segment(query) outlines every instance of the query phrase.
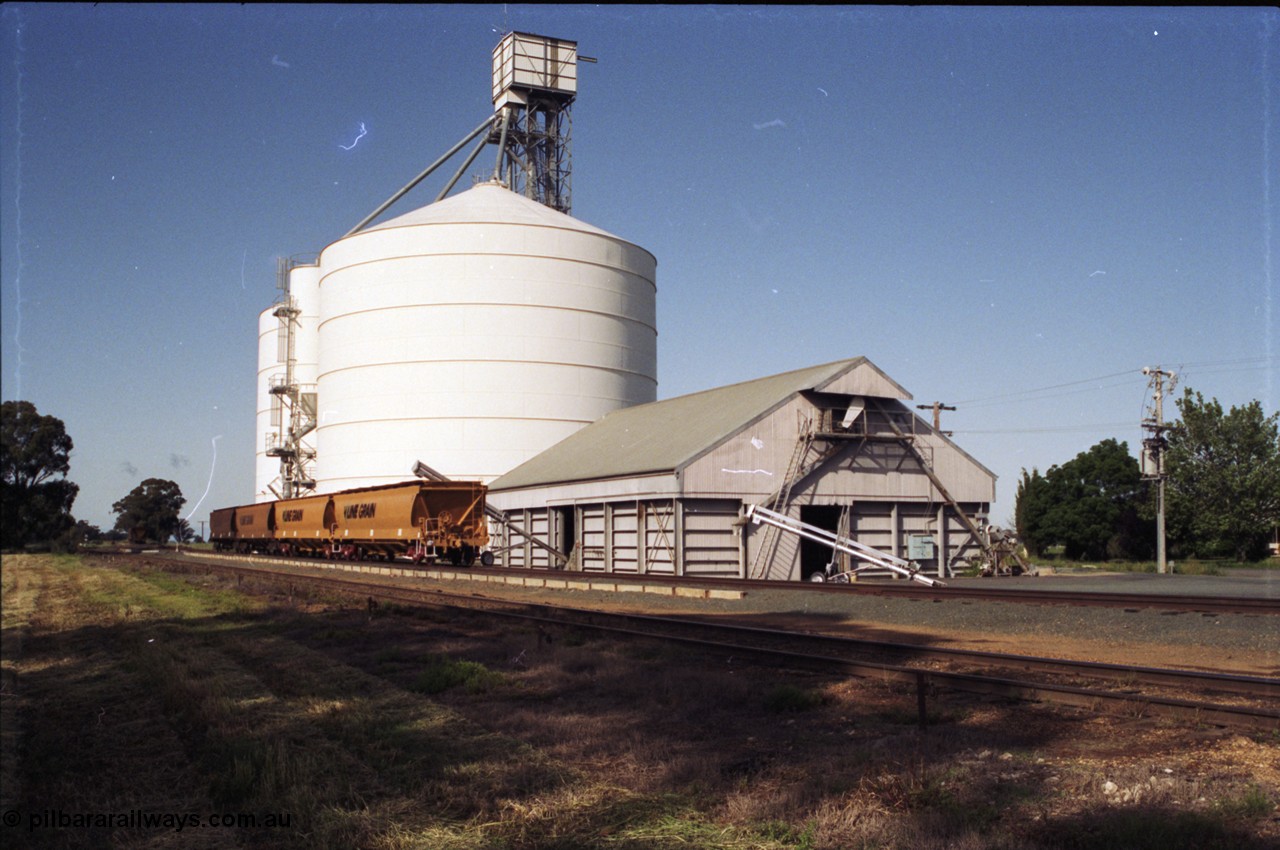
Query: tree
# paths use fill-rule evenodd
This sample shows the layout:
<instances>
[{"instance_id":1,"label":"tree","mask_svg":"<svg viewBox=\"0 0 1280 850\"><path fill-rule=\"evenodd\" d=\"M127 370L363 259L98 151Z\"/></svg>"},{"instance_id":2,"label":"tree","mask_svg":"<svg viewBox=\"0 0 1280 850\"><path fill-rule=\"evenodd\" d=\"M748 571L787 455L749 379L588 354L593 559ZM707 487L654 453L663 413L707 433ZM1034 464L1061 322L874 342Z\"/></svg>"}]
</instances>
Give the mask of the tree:
<instances>
[{"instance_id":1,"label":"tree","mask_svg":"<svg viewBox=\"0 0 1280 850\"><path fill-rule=\"evenodd\" d=\"M180 521L178 514L185 500L178 485L173 481L154 478L148 478L136 487L125 497L113 504L112 511L118 515L114 528L128 534L139 542L150 541L161 543L167 540L178 528Z\"/></svg>"},{"instance_id":2,"label":"tree","mask_svg":"<svg viewBox=\"0 0 1280 850\"><path fill-rule=\"evenodd\" d=\"M1167 430L1166 469L1166 502L1172 538L1200 556L1228 552L1241 561L1260 558L1266 554L1269 535L1280 519L1280 412L1266 417L1258 400L1226 412L1215 398L1207 403L1199 393L1187 388L1177 404L1182 419Z\"/></svg>"},{"instance_id":3,"label":"tree","mask_svg":"<svg viewBox=\"0 0 1280 850\"><path fill-rule=\"evenodd\" d=\"M1015 527L1018 538L1022 541L1029 555L1037 556L1043 553L1046 543L1042 521L1051 506L1049 484L1046 478L1035 468L1029 473L1023 468L1015 497Z\"/></svg>"},{"instance_id":4,"label":"tree","mask_svg":"<svg viewBox=\"0 0 1280 850\"><path fill-rule=\"evenodd\" d=\"M34 405L25 401L5 401L0 407L0 504L3 512L0 524L0 548L20 547L29 543L51 541L60 537L74 525L71 509L80 488L64 477L69 470L73 442L66 432L64 423L54 416L40 415Z\"/></svg>"},{"instance_id":5,"label":"tree","mask_svg":"<svg viewBox=\"0 0 1280 850\"><path fill-rule=\"evenodd\" d=\"M95 543L100 542L104 539L104 535L100 528L83 520L79 520L63 534L61 538L53 542L52 549L56 551L74 552L86 543Z\"/></svg>"},{"instance_id":6,"label":"tree","mask_svg":"<svg viewBox=\"0 0 1280 850\"><path fill-rule=\"evenodd\" d=\"M103 538L103 533L98 526L91 524L84 520L78 520L73 529L77 542L100 542Z\"/></svg>"},{"instance_id":7,"label":"tree","mask_svg":"<svg viewBox=\"0 0 1280 850\"><path fill-rule=\"evenodd\" d=\"M178 523L173 532L174 539L179 543L190 543L196 540L197 536L187 519L179 519Z\"/></svg>"},{"instance_id":8,"label":"tree","mask_svg":"<svg viewBox=\"0 0 1280 850\"><path fill-rule=\"evenodd\" d=\"M1019 535L1031 553L1040 553L1050 546L1061 545L1067 558L1099 559L1144 556L1148 554L1151 536L1138 514L1145 494L1139 466L1124 443L1107 438L1061 466L1053 466L1042 476L1034 469L1030 475L1024 471L1018 490L1015 512Z\"/></svg>"}]
</instances>

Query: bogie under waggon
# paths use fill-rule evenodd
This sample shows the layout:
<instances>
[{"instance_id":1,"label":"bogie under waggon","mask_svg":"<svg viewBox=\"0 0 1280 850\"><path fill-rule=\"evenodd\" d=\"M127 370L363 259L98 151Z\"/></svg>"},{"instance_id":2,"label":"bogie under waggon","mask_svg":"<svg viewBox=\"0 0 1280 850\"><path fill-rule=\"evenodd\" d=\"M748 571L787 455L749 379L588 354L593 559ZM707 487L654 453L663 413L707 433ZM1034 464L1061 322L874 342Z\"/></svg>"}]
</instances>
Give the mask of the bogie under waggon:
<instances>
[{"instance_id":1,"label":"bogie under waggon","mask_svg":"<svg viewBox=\"0 0 1280 850\"><path fill-rule=\"evenodd\" d=\"M472 565L478 557L483 563L491 563L485 507L487 486L475 481L414 481L216 510L211 515L211 540L218 551L351 560L408 558L417 563L432 563L441 558L455 565Z\"/></svg>"}]
</instances>

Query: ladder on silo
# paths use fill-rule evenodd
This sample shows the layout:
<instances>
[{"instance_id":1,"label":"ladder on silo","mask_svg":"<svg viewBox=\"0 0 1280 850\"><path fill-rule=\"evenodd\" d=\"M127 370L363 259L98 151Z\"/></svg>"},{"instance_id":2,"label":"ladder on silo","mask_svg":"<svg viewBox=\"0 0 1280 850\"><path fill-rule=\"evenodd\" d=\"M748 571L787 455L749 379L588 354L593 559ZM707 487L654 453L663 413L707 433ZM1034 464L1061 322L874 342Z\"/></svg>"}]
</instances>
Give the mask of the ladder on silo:
<instances>
[{"instance_id":1,"label":"ladder on silo","mask_svg":"<svg viewBox=\"0 0 1280 850\"><path fill-rule=\"evenodd\" d=\"M780 531L785 531L830 547L836 552L852 556L873 565L887 569L912 580L933 587L945 586L943 582L923 575L916 564L900 557L882 552L852 539L757 505L747 506L746 517L755 524L763 524ZM856 573L864 567L852 568L848 573Z\"/></svg>"}]
</instances>

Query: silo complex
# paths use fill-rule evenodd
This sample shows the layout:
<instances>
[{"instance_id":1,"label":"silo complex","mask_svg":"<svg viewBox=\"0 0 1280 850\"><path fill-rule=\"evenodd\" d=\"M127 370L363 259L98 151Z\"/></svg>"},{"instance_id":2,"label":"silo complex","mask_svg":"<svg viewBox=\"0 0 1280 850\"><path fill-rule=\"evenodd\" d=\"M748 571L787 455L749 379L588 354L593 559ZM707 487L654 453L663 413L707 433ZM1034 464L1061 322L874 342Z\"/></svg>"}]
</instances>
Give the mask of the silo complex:
<instances>
[{"instance_id":1,"label":"silo complex","mask_svg":"<svg viewBox=\"0 0 1280 850\"><path fill-rule=\"evenodd\" d=\"M451 477L490 481L614 409L656 400L655 258L643 249L491 182L355 233L328 246L320 257L316 445L316 490L324 492L406 479L416 459Z\"/></svg>"}]
</instances>

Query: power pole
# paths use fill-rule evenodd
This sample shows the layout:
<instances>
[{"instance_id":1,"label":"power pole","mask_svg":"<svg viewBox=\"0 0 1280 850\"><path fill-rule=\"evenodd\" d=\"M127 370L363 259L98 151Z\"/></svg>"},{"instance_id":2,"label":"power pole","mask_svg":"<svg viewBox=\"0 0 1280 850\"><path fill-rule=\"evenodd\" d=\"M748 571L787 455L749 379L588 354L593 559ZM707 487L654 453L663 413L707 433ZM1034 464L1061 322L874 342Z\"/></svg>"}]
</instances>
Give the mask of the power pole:
<instances>
[{"instance_id":1,"label":"power pole","mask_svg":"<svg viewBox=\"0 0 1280 850\"><path fill-rule=\"evenodd\" d=\"M1176 373L1158 367L1143 367L1143 374L1149 376L1153 399L1150 415L1142 420L1142 428L1147 433L1143 440L1142 469L1144 480L1155 480L1157 487L1157 570L1161 575L1168 572L1166 556L1165 495L1166 476L1164 458L1167 442L1163 434L1168 427L1164 424L1163 409L1163 397L1172 392L1176 382ZM1169 383L1166 388L1165 381L1166 377Z\"/></svg>"},{"instance_id":2,"label":"power pole","mask_svg":"<svg viewBox=\"0 0 1280 850\"><path fill-rule=\"evenodd\" d=\"M947 431L942 431L940 423L940 414L942 410L950 411L954 411L958 408L936 401L928 405L916 405L917 409L926 410L932 410L932 423L934 430L945 436L951 436L953 432Z\"/></svg>"}]
</instances>

